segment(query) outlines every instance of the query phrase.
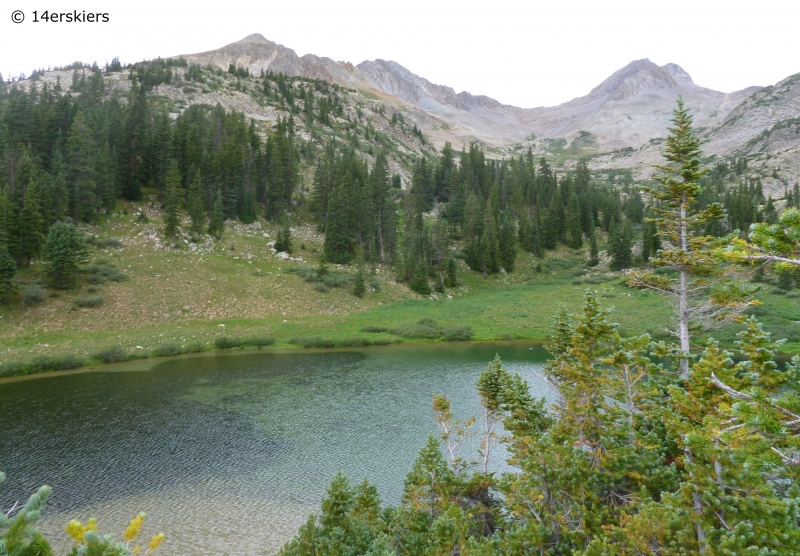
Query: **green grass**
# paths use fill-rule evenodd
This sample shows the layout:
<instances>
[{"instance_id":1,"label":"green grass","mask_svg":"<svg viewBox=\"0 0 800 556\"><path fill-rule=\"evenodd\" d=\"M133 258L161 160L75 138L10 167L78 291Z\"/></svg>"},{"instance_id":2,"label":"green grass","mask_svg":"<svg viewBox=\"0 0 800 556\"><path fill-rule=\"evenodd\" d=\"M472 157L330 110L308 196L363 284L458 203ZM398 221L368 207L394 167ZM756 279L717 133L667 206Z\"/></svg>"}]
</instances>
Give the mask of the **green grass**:
<instances>
[{"instance_id":1,"label":"green grass","mask_svg":"<svg viewBox=\"0 0 800 556\"><path fill-rule=\"evenodd\" d=\"M261 230L234 225L220 242L193 252L190 243L179 249L159 247L159 214L148 208L149 223L133 222L139 206L121 205L128 213L116 213L101 226L87 231L97 235L91 263L79 287L69 291L50 291L39 304L0 305L0 365L23 361L30 372L43 369L49 361L55 367L72 366L77 361L107 361L213 349L219 337L237 341L233 344L296 348L306 345L358 346L401 341L437 341L470 337L474 340L547 339L553 316L560 306L577 312L586 289L594 290L605 307L614 307L614 317L624 334L648 332L657 339L667 339L662 327L669 326L671 310L667 300L653 292L628 288L619 274L597 269L586 271L584 254L561 248L542 265L542 272L536 272L537 261L525 253L520 255L515 273L481 277L458 261L460 286L425 300L394 280L393 270L378 265L374 279L381 285L377 292L370 288L362 300L354 296L346 279L355 269L328 265L331 272L342 278L340 285L321 292L295 267L317 267L322 240L309 225L295 232L294 244L307 247L296 254L305 261L285 262L272 255L266 243L274 240L278 228L266 223ZM800 298L771 294L769 284L759 296L764 305L752 309L774 338L789 338L782 351L800 354ZM19 274L19 290L42 281L42 266L35 264ZM419 325L424 318L435 321L436 334L417 334L403 329ZM723 344L732 347L739 324L713 333ZM89 295L103 297L101 306L80 307L78 302Z\"/></svg>"}]
</instances>

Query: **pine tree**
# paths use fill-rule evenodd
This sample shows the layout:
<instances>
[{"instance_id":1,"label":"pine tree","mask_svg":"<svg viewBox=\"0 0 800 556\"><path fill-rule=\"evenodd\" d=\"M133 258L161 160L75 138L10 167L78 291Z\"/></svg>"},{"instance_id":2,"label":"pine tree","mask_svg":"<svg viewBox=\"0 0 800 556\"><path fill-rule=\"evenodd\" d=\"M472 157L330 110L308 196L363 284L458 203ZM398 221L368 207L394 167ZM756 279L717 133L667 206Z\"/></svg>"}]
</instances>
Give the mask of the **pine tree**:
<instances>
[{"instance_id":1,"label":"pine tree","mask_svg":"<svg viewBox=\"0 0 800 556\"><path fill-rule=\"evenodd\" d=\"M187 211L191 221L191 231L196 235L201 234L205 226L206 213L202 190L202 180L200 171L198 169L194 178L189 187L187 194Z\"/></svg>"},{"instance_id":2,"label":"pine tree","mask_svg":"<svg viewBox=\"0 0 800 556\"><path fill-rule=\"evenodd\" d=\"M682 355L679 362L679 373L684 378L688 376L692 334L709 330L736 319L749 305L749 299L753 290L733 284L728 285L728 270L717 263L714 252L717 243L731 242L731 238L716 240L696 234L700 226L723 219L722 205L713 202L700 211L696 209L696 200L702 191L700 180L707 171L700 169L701 149L692 125L692 117L679 97L666 141L665 157L668 164L655 167L660 171L655 177L658 186L643 188L657 205L650 208L661 237L669 243L670 248L661 250L652 260L655 266L670 267L678 271L676 279L668 279L656 274L633 273L631 279L633 285L652 288L673 298L677 323L675 332Z\"/></svg>"},{"instance_id":3,"label":"pine tree","mask_svg":"<svg viewBox=\"0 0 800 556\"><path fill-rule=\"evenodd\" d=\"M353 237L354 230L350 218L350 208L344 186L339 186L334 188L329 201L326 222L324 245L323 249L327 260L333 263L346 264L352 260L355 241Z\"/></svg>"},{"instance_id":4,"label":"pine tree","mask_svg":"<svg viewBox=\"0 0 800 556\"><path fill-rule=\"evenodd\" d=\"M452 253L448 256L447 267L447 275L446 286L451 288L458 287L457 272L457 264L455 258Z\"/></svg>"},{"instance_id":5,"label":"pine tree","mask_svg":"<svg viewBox=\"0 0 800 556\"><path fill-rule=\"evenodd\" d=\"M567 209L566 216L566 232L567 246L573 249L579 249L583 244L583 229L581 221L581 211L579 201L577 195L573 194L570 198Z\"/></svg>"},{"instance_id":6,"label":"pine tree","mask_svg":"<svg viewBox=\"0 0 800 556\"><path fill-rule=\"evenodd\" d=\"M590 254L588 264L591 267L596 267L599 263L599 254L597 236L595 227L593 221L590 226Z\"/></svg>"},{"instance_id":7,"label":"pine tree","mask_svg":"<svg viewBox=\"0 0 800 556\"><path fill-rule=\"evenodd\" d=\"M361 299L366 293L365 281L362 269L360 267L356 274L353 290L353 295Z\"/></svg>"},{"instance_id":8,"label":"pine tree","mask_svg":"<svg viewBox=\"0 0 800 556\"><path fill-rule=\"evenodd\" d=\"M178 170L177 163L173 160L170 165L166 177L166 188L165 199L163 204L164 220L164 227L163 231L166 238L171 239L175 237L179 223L179 218L178 214L180 201L179 194L183 191L180 187L181 177Z\"/></svg>"},{"instance_id":9,"label":"pine tree","mask_svg":"<svg viewBox=\"0 0 800 556\"><path fill-rule=\"evenodd\" d=\"M95 157L95 146L91 131L83 113L79 112L74 119L67 138L66 149L66 169L67 177L66 182L69 192L69 214L74 220L93 221L99 204L97 196L97 179Z\"/></svg>"},{"instance_id":10,"label":"pine tree","mask_svg":"<svg viewBox=\"0 0 800 556\"><path fill-rule=\"evenodd\" d=\"M485 266L487 272L491 274L499 272L501 267L500 254L500 250L498 234L498 229L495 217L493 204L489 202L486 207L486 214L483 241L485 241L487 256Z\"/></svg>"},{"instance_id":11,"label":"pine tree","mask_svg":"<svg viewBox=\"0 0 800 556\"><path fill-rule=\"evenodd\" d=\"M75 284L80 265L86 263L88 259L88 251L82 236L74 225L61 222L57 222L50 227L45 243L44 252L47 268L47 276L50 283L54 288L65 289Z\"/></svg>"},{"instance_id":12,"label":"pine tree","mask_svg":"<svg viewBox=\"0 0 800 556\"><path fill-rule=\"evenodd\" d=\"M21 267L24 260L26 266L30 266L32 259L40 254L44 239L44 220L41 213L41 204L37 186L35 182L31 181L26 188L22 208L19 213L18 232L18 263Z\"/></svg>"},{"instance_id":13,"label":"pine tree","mask_svg":"<svg viewBox=\"0 0 800 556\"><path fill-rule=\"evenodd\" d=\"M785 291L790 291L793 287L794 277L792 272L789 270L781 270L777 272L778 278L778 287Z\"/></svg>"},{"instance_id":14,"label":"pine tree","mask_svg":"<svg viewBox=\"0 0 800 556\"><path fill-rule=\"evenodd\" d=\"M219 240L223 237L225 222L224 208L221 190L217 188L214 195L214 199L210 216L208 230L208 234Z\"/></svg>"},{"instance_id":15,"label":"pine tree","mask_svg":"<svg viewBox=\"0 0 800 556\"><path fill-rule=\"evenodd\" d=\"M425 296L430 295L432 291L428 279L428 270L426 265L421 260L415 265L413 277L410 284L410 288L414 291Z\"/></svg>"},{"instance_id":16,"label":"pine tree","mask_svg":"<svg viewBox=\"0 0 800 556\"><path fill-rule=\"evenodd\" d=\"M278 232L274 246L276 252L285 252L291 255L292 249L291 229L289 220L286 218L282 227Z\"/></svg>"},{"instance_id":17,"label":"pine tree","mask_svg":"<svg viewBox=\"0 0 800 556\"><path fill-rule=\"evenodd\" d=\"M499 251L500 263L506 272L513 272L517 253L516 232L513 220L507 211L502 218L499 237Z\"/></svg>"},{"instance_id":18,"label":"pine tree","mask_svg":"<svg viewBox=\"0 0 800 556\"><path fill-rule=\"evenodd\" d=\"M618 225L612 220L612 227L609 233L609 243L611 258L610 268L617 271L627 269L633 267L632 244L633 246L632 225L628 219Z\"/></svg>"},{"instance_id":19,"label":"pine tree","mask_svg":"<svg viewBox=\"0 0 800 556\"><path fill-rule=\"evenodd\" d=\"M13 259L4 244L0 244L0 303L8 300L14 291L14 287L13 280L17 270L17 267Z\"/></svg>"}]
</instances>

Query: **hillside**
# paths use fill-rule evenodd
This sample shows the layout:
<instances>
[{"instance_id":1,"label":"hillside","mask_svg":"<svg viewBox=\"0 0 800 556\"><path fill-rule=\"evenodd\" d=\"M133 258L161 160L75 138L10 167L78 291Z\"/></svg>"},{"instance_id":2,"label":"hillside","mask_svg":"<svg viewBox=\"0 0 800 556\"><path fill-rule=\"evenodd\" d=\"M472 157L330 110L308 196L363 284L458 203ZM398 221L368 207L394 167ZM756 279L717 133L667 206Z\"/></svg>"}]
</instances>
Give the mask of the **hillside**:
<instances>
[{"instance_id":1,"label":"hillside","mask_svg":"<svg viewBox=\"0 0 800 556\"><path fill-rule=\"evenodd\" d=\"M690 75L674 62L659 66L646 59L633 61L613 74L586 95L553 107L521 108L502 104L488 97L454 90L419 76L393 61L380 60L366 61L355 65L309 54L301 57L292 50L256 34L217 50L183 56L191 62L225 69L231 64L248 69L255 74L263 70L325 80L362 91L406 112L409 118L440 148L448 140L457 148L477 140L498 157L532 148L535 154L549 154L570 166L581 156L593 157L589 167L599 170L630 167L638 177L650 177L652 164L658 160L660 140L664 135L676 99L680 94L692 109L697 127L708 141L707 153L721 159L737 156L751 156L756 163L752 167L764 179L777 171L781 181L764 184L777 193L784 185L794 183L800 175L794 154L800 142L788 122L800 116L800 97L792 77L764 89L755 86L731 93L722 93L695 84ZM758 138L777 124L783 132L756 149ZM767 163L766 154L778 158ZM761 165L754 159L763 154Z\"/></svg>"}]
</instances>

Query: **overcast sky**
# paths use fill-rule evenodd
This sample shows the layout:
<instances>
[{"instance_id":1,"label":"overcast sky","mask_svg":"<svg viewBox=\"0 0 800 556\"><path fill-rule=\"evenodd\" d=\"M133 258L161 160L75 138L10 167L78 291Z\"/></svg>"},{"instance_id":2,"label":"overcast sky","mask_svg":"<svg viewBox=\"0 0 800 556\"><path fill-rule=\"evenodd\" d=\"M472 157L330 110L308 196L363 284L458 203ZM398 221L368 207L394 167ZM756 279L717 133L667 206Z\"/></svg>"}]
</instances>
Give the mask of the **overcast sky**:
<instances>
[{"instance_id":1,"label":"overcast sky","mask_svg":"<svg viewBox=\"0 0 800 556\"><path fill-rule=\"evenodd\" d=\"M583 95L616 70L635 59L647 58L660 65L673 62L682 66L698 84L728 93L752 85L770 85L800 70L800 0L719 1L715 0L651 0L491 1L407 0L402 2L375 0L226 0L185 2L141 0L126 1L66 0L4 0L0 20L0 71L5 78L42 67L68 64L76 60L103 63L117 55L124 63L214 49L257 32L302 54L311 53L357 64L366 59L391 59L435 83L490 96L506 104L528 107L554 105ZM109 13L109 23L33 23L34 11L44 9ZM15 25L10 17L15 9L23 11L26 21Z\"/></svg>"}]
</instances>

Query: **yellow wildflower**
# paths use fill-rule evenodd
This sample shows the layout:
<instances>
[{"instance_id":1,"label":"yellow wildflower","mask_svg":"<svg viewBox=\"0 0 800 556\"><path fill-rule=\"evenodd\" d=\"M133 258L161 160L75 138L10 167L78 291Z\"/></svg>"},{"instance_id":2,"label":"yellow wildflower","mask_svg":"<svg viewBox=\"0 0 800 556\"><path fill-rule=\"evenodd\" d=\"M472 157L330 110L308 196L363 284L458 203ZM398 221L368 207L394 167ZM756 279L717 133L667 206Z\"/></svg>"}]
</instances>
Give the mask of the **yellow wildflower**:
<instances>
[{"instance_id":1,"label":"yellow wildflower","mask_svg":"<svg viewBox=\"0 0 800 556\"><path fill-rule=\"evenodd\" d=\"M69 522L65 529L65 530L73 540L77 543L83 542L86 531L97 531L97 524L96 519L92 518L85 525L74 519Z\"/></svg>"},{"instance_id":2,"label":"yellow wildflower","mask_svg":"<svg viewBox=\"0 0 800 556\"><path fill-rule=\"evenodd\" d=\"M164 533L160 533L160 534L153 536L149 544L150 552L155 551L162 543L165 537Z\"/></svg>"},{"instance_id":3,"label":"yellow wildflower","mask_svg":"<svg viewBox=\"0 0 800 556\"><path fill-rule=\"evenodd\" d=\"M124 535L124 539L128 542L132 541L135 537L139 535L142 526L146 515L145 513L139 513L135 518L130 521L129 525L125 531Z\"/></svg>"}]
</instances>

